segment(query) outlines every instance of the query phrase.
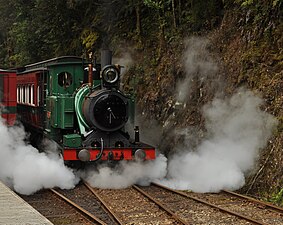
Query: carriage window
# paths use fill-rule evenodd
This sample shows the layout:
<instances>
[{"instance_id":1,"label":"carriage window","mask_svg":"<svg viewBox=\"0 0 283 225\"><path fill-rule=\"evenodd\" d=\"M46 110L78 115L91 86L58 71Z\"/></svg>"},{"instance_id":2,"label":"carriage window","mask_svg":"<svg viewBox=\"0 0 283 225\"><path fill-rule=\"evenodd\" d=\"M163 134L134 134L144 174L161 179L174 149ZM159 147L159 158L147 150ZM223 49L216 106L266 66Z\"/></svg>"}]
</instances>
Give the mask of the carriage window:
<instances>
[{"instance_id":1,"label":"carriage window","mask_svg":"<svg viewBox=\"0 0 283 225\"><path fill-rule=\"evenodd\" d=\"M28 104L31 104L31 85L28 85Z\"/></svg>"},{"instance_id":2,"label":"carriage window","mask_svg":"<svg viewBox=\"0 0 283 225\"><path fill-rule=\"evenodd\" d=\"M25 103L26 101L26 91L25 86L22 87L23 95L23 99L22 103Z\"/></svg>"},{"instance_id":3,"label":"carriage window","mask_svg":"<svg viewBox=\"0 0 283 225\"><path fill-rule=\"evenodd\" d=\"M21 103L24 103L24 86L21 86Z\"/></svg>"},{"instance_id":4,"label":"carriage window","mask_svg":"<svg viewBox=\"0 0 283 225\"><path fill-rule=\"evenodd\" d=\"M24 85L24 97L25 95L24 99L24 103L28 103L28 99L27 101L28 97L28 94L27 87L28 86Z\"/></svg>"},{"instance_id":5,"label":"carriage window","mask_svg":"<svg viewBox=\"0 0 283 225\"><path fill-rule=\"evenodd\" d=\"M72 75L70 73L66 72L62 72L58 74L58 84L61 86L65 88L69 87L72 83Z\"/></svg>"},{"instance_id":6,"label":"carriage window","mask_svg":"<svg viewBox=\"0 0 283 225\"><path fill-rule=\"evenodd\" d=\"M28 105L29 101L29 87L27 84L25 87L26 96L25 103L27 103Z\"/></svg>"},{"instance_id":7,"label":"carriage window","mask_svg":"<svg viewBox=\"0 0 283 225\"><path fill-rule=\"evenodd\" d=\"M22 103L23 102L22 97L23 95L22 90L22 86L19 86L20 91L19 94L20 92L20 97L19 102Z\"/></svg>"},{"instance_id":8,"label":"carriage window","mask_svg":"<svg viewBox=\"0 0 283 225\"><path fill-rule=\"evenodd\" d=\"M40 86L37 86L37 106L40 106Z\"/></svg>"},{"instance_id":9,"label":"carriage window","mask_svg":"<svg viewBox=\"0 0 283 225\"><path fill-rule=\"evenodd\" d=\"M17 103L19 103L19 96L20 98L19 90L19 86L17 84Z\"/></svg>"},{"instance_id":10,"label":"carriage window","mask_svg":"<svg viewBox=\"0 0 283 225\"><path fill-rule=\"evenodd\" d=\"M34 84L32 84L31 87L31 103L30 101L31 105L34 105Z\"/></svg>"}]
</instances>

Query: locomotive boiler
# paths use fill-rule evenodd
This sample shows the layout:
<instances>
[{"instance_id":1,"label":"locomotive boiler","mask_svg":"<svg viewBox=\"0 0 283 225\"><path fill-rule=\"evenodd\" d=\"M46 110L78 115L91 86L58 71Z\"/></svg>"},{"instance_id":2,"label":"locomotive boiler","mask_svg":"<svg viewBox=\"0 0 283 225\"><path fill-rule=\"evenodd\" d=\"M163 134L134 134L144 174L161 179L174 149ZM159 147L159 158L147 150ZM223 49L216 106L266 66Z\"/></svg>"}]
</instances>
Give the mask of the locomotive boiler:
<instances>
[{"instance_id":1,"label":"locomotive boiler","mask_svg":"<svg viewBox=\"0 0 283 225\"><path fill-rule=\"evenodd\" d=\"M17 86L16 90L17 102L17 116L31 134L31 142L38 146L43 138L51 139L57 143L59 151L66 163L83 162L115 161L126 160L150 160L155 159L155 148L139 140L139 130L136 126L134 130L127 130L126 127L133 127L135 102L133 96L124 94L120 89L120 79L121 69L120 65L113 65L111 52L107 50L102 52L101 57L101 64L91 62L78 57L70 56L60 57L24 66L17 70Z\"/></svg>"}]
</instances>

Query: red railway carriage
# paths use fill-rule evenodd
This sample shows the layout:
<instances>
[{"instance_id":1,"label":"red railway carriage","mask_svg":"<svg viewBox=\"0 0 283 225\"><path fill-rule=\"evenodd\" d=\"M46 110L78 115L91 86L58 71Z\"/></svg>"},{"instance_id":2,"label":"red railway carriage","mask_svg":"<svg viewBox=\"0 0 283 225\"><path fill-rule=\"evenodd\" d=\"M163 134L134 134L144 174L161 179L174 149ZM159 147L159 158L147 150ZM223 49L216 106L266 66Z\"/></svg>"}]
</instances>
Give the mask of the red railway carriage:
<instances>
[{"instance_id":1,"label":"red railway carriage","mask_svg":"<svg viewBox=\"0 0 283 225\"><path fill-rule=\"evenodd\" d=\"M38 129L43 129L44 115L45 115L44 110L45 100L46 94L45 90L46 82L46 69L38 69L33 71L18 73L17 76L17 98L18 114L18 118L26 125L33 126L29 128Z\"/></svg>"},{"instance_id":2,"label":"red railway carriage","mask_svg":"<svg viewBox=\"0 0 283 225\"><path fill-rule=\"evenodd\" d=\"M1 111L1 117L4 118L6 123L10 126L14 124L16 119L17 104L16 85L16 71L0 70L0 91Z\"/></svg>"}]
</instances>

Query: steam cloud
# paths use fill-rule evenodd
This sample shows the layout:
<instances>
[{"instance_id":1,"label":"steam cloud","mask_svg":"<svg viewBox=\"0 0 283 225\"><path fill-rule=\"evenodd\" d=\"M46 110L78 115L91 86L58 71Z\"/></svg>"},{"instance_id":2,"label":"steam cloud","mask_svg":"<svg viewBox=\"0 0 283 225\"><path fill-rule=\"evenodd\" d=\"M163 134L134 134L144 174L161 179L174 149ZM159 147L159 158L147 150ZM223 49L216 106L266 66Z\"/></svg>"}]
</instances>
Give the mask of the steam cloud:
<instances>
[{"instance_id":1,"label":"steam cloud","mask_svg":"<svg viewBox=\"0 0 283 225\"><path fill-rule=\"evenodd\" d=\"M159 181L161 183L175 189L192 190L196 192L217 192L223 189L229 189L234 190L243 186L245 182L245 174L253 169L258 158L260 149L264 147L271 136L273 129L277 123L276 119L271 115L260 110L260 106L264 100L254 95L251 91L241 88L230 98L221 99L216 97L210 104L203 106L203 113L206 123L207 137L197 146L193 150L189 142L192 134L187 133L187 143L182 147L174 150L178 153L168 160L168 174L166 179ZM193 37L188 40L187 45L187 49L184 55L184 61L186 70L186 77L177 87L176 101L187 101L192 87L192 80L197 79L204 83L209 83L209 86L218 86L214 89L221 93L220 83L217 77L217 64L209 57L208 44L207 40ZM185 133L191 129L184 129L175 133Z\"/></svg>"},{"instance_id":2,"label":"steam cloud","mask_svg":"<svg viewBox=\"0 0 283 225\"><path fill-rule=\"evenodd\" d=\"M133 63L133 60L130 52L126 51L127 52L123 52L119 58L113 58L113 62L115 62L115 64L118 64L124 67L122 69L121 71L121 75L123 79L123 76L129 69Z\"/></svg>"},{"instance_id":3,"label":"steam cloud","mask_svg":"<svg viewBox=\"0 0 283 225\"><path fill-rule=\"evenodd\" d=\"M90 170L83 175L88 182L94 187L103 188L111 188L115 189L124 188L128 187L134 184L148 185L151 181L162 178L166 175L167 159L163 155L159 155L155 161L149 161L145 163L133 162L122 162L119 167L111 168L105 165L101 167L96 171Z\"/></svg>"},{"instance_id":4,"label":"steam cloud","mask_svg":"<svg viewBox=\"0 0 283 225\"><path fill-rule=\"evenodd\" d=\"M245 182L244 174L253 168L259 152L266 144L272 133L272 130L276 124L275 118L269 114L260 110L259 106L263 102L260 98L255 96L251 91L241 89L229 99L222 100L216 98L211 104L204 106L204 114L206 121L206 126L209 137L199 145L193 153L190 149L178 149L181 153L177 154L169 161L168 170L168 179L162 181L161 183L176 189L189 189L198 192L217 192L223 189L229 189L234 190L243 186Z\"/></svg>"},{"instance_id":5,"label":"steam cloud","mask_svg":"<svg viewBox=\"0 0 283 225\"><path fill-rule=\"evenodd\" d=\"M177 88L176 86L177 91L176 96L177 101L183 102L187 99L191 93L193 89L192 87L193 81L197 80L201 83L211 79L215 83L217 82L216 75L218 68L217 64L215 63L213 59L210 55L207 48L208 48L209 43L207 39L199 37L192 37L186 41L186 50L183 57L183 62L185 69L186 73L186 77L177 83Z\"/></svg>"},{"instance_id":6,"label":"steam cloud","mask_svg":"<svg viewBox=\"0 0 283 225\"><path fill-rule=\"evenodd\" d=\"M24 194L31 194L43 188L59 187L65 189L73 188L78 181L74 174L71 170L64 166L63 160L57 155L49 151L49 153L39 153L36 149L29 145L25 144L24 139L26 135L22 127L18 127L6 128L1 119L0 124L0 140L1 144L0 157L0 179L19 193Z\"/></svg>"}]
</instances>

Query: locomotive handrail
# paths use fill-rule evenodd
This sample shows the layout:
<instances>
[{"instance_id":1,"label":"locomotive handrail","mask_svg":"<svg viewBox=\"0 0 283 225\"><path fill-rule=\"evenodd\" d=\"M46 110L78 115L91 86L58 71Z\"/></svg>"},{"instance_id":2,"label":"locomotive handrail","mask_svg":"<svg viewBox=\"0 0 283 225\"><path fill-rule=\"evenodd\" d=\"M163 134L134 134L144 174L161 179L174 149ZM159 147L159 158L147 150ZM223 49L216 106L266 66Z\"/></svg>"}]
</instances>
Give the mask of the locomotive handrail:
<instances>
[{"instance_id":1,"label":"locomotive handrail","mask_svg":"<svg viewBox=\"0 0 283 225\"><path fill-rule=\"evenodd\" d=\"M97 155L95 160L92 160L93 162L97 161L102 157L104 149L104 142L102 137L101 139L101 148L99 154Z\"/></svg>"},{"instance_id":2,"label":"locomotive handrail","mask_svg":"<svg viewBox=\"0 0 283 225\"><path fill-rule=\"evenodd\" d=\"M78 120L78 122L81 134L86 135L86 129L84 128L89 128L89 127L85 121L83 116L82 113L81 107L82 103L82 101L84 98L89 92L89 87L90 86L86 85L83 87L76 93L75 98L75 109Z\"/></svg>"}]
</instances>

